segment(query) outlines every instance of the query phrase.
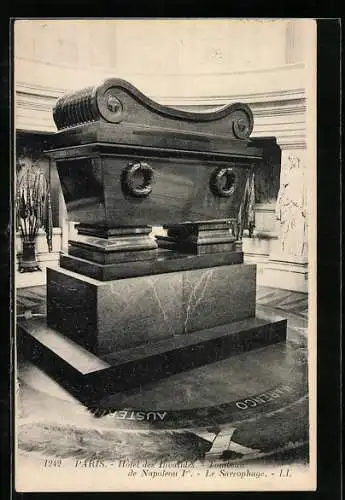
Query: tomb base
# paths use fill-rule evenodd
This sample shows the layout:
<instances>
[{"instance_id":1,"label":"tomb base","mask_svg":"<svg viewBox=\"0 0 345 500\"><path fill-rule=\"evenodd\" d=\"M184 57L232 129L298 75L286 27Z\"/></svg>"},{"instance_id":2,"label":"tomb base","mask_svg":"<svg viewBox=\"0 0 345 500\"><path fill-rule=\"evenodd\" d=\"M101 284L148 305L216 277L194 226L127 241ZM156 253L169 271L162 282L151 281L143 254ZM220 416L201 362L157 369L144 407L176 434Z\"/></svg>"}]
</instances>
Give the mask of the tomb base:
<instances>
[{"instance_id":1,"label":"tomb base","mask_svg":"<svg viewBox=\"0 0 345 500\"><path fill-rule=\"evenodd\" d=\"M70 255L61 255L59 268L47 268L47 321L25 321L19 324L24 348L30 357L72 390L76 384L76 395L84 400L95 402L105 392L120 391L200 366L218 361L235 354L286 340L286 320L273 322L255 317L256 299L256 265L243 263L243 253L240 244L232 234L227 221L210 221L203 223L186 223L168 227L168 240L158 238L158 248L147 227L129 228L106 228L81 225L78 240L70 241ZM164 248L167 243L172 249Z\"/></svg>"},{"instance_id":2,"label":"tomb base","mask_svg":"<svg viewBox=\"0 0 345 500\"><path fill-rule=\"evenodd\" d=\"M172 337L186 335L199 330L249 318L255 316L256 280L256 266L248 264L225 265L145 276L130 276L126 278L108 281L97 280L61 268L55 269L47 268L47 324L95 354L105 354Z\"/></svg>"},{"instance_id":3,"label":"tomb base","mask_svg":"<svg viewBox=\"0 0 345 500\"><path fill-rule=\"evenodd\" d=\"M185 335L180 335L163 339L152 343L97 356L55 329L48 327L45 321L40 319L23 320L19 324L19 334L18 339L22 352L86 405L91 407L97 405L104 395L131 389L152 381L159 380L174 374L221 360L239 353L286 341L286 319L273 322L255 316L239 321L202 330Z\"/></svg>"},{"instance_id":4,"label":"tomb base","mask_svg":"<svg viewBox=\"0 0 345 500\"><path fill-rule=\"evenodd\" d=\"M256 266L251 264L232 264L222 265L227 254L187 255L169 253L172 260L177 259L180 271L168 271L162 259L164 272L138 276L136 268L126 263L127 270L125 276L113 280L103 281L59 267L47 269L47 319L22 320L19 324L19 341L26 356L40 366L86 405L96 405L104 395L129 389L241 353L286 340L287 323L284 319L273 321L255 316L256 290ZM242 252L233 252L238 256L242 257ZM143 265L144 260L133 263ZM181 270L181 261L185 267Z\"/></svg>"}]
</instances>

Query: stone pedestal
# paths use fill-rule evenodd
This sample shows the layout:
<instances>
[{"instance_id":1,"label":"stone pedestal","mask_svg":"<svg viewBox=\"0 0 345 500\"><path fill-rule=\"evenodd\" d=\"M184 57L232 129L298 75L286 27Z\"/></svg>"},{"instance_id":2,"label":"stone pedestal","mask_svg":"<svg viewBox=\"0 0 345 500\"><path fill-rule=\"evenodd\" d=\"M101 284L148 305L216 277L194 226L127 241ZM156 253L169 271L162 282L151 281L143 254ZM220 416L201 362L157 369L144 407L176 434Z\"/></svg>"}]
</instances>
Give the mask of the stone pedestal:
<instances>
[{"instance_id":1,"label":"stone pedestal","mask_svg":"<svg viewBox=\"0 0 345 500\"><path fill-rule=\"evenodd\" d=\"M124 227L110 228L96 225L80 224L77 226L78 238L74 240L69 240L69 255L74 256L104 265L119 262L127 262L141 260L146 260L156 256L158 245L151 233L151 226Z\"/></svg>"},{"instance_id":2,"label":"stone pedestal","mask_svg":"<svg viewBox=\"0 0 345 500\"><path fill-rule=\"evenodd\" d=\"M197 367L222 360L240 353L286 341L286 320L282 319L273 322L257 316L246 319L184 335L180 335L102 356L96 356L56 330L49 327L41 320L23 320L19 325L20 343L27 357L40 366L87 406L97 408L102 397L106 394L127 390ZM244 365L243 370L247 371Z\"/></svg>"},{"instance_id":3,"label":"stone pedestal","mask_svg":"<svg viewBox=\"0 0 345 500\"><path fill-rule=\"evenodd\" d=\"M256 269L254 265L241 264L165 273L149 276L132 277L104 282L62 269L48 269L47 282L47 322L49 326L56 329L95 354L109 353L162 339L185 334L255 316L256 277Z\"/></svg>"},{"instance_id":4,"label":"stone pedestal","mask_svg":"<svg viewBox=\"0 0 345 500\"><path fill-rule=\"evenodd\" d=\"M137 274L137 268L128 262L122 264L126 267L126 277L102 281L60 267L47 269L47 321L25 320L19 323L20 344L28 357L40 366L86 404L95 407L105 394L124 390L206 364L215 362L236 354L286 340L286 319L272 321L255 316L256 296L256 265L237 263L224 265L223 254L192 255L180 254L167 250L172 255L165 260L159 250L157 259L150 261L160 264L162 272L154 274ZM171 271L171 262L181 267L180 271ZM239 252L234 252L236 258L244 256ZM112 264L114 269L119 269L120 263Z\"/></svg>"}]
</instances>

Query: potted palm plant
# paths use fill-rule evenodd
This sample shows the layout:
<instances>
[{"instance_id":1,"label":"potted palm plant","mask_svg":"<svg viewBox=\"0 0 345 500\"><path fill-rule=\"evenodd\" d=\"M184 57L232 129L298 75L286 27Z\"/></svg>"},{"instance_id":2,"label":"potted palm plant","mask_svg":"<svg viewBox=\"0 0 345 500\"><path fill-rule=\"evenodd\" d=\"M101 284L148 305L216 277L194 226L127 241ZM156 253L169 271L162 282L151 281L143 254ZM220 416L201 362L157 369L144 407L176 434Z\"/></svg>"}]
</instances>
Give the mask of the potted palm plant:
<instances>
[{"instance_id":1,"label":"potted palm plant","mask_svg":"<svg viewBox=\"0 0 345 500\"><path fill-rule=\"evenodd\" d=\"M20 157L17 162L16 183L16 223L17 229L20 233L22 241L22 253L19 265L19 272L30 272L41 269L36 257L36 239L39 231L42 227L46 234L47 243L49 252L52 252L52 217L50 187L50 178L47 178L44 172L40 167L38 161L33 161L28 157Z\"/></svg>"}]
</instances>

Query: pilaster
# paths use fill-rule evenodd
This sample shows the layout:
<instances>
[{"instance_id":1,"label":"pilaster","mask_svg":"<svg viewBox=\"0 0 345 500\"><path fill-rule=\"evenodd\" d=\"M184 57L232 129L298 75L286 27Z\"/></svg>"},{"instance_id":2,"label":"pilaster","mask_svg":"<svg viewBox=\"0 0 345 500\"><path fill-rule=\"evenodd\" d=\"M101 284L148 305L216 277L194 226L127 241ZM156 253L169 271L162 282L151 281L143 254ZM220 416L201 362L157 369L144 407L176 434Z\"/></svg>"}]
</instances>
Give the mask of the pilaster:
<instances>
[{"instance_id":1,"label":"pilaster","mask_svg":"<svg viewBox=\"0 0 345 500\"><path fill-rule=\"evenodd\" d=\"M306 167L307 152L306 148L287 145L282 145L281 173L279 194L276 205L275 215L277 222L277 237L272 243L268 260L265 265L261 277L261 284L303 292L308 292L308 220L307 216L308 210L307 202Z\"/></svg>"}]
</instances>

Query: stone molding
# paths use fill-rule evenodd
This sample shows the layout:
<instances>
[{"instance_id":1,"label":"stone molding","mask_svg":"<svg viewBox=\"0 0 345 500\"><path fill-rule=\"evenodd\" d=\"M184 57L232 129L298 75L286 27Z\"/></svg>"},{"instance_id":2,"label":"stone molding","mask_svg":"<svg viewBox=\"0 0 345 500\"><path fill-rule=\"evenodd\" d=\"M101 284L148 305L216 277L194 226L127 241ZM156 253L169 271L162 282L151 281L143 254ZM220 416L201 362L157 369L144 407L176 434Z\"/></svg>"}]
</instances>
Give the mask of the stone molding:
<instances>
[{"instance_id":1,"label":"stone molding","mask_svg":"<svg viewBox=\"0 0 345 500\"><path fill-rule=\"evenodd\" d=\"M292 121L295 115L303 115L306 110L306 82L305 67L303 63L299 63L252 71L224 72L193 74L165 74L149 75L127 74L119 75L134 85L141 91L154 100L164 105L180 107L218 107L235 102L243 102L252 108L257 124L253 135L271 135L280 122L285 123L284 117L290 116ZM114 75L114 69L107 69L75 67L63 65L56 65L20 58L15 60L16 76L16 129L43 132L52 132L56 131L51 114L51 110L57 99L67 91L95 84ZM270 132L270 126L265 126L260 122L268 117L275 119ZM194 85L197 78L198 85Z\"/></svg>"},{"instance_id":2,"label":"stone molding","mask_svg":"<svg viewBox=\"0 0 345 500\"><path fill-rule=\"evenodd\" d=\"M185 96L181 95L169 96L152 96L152 99L156 99L165 104L186 105L198 105L213 106L217 105L221 106L230 102L228 101L239 101L249 103L259 103L287 101L294 99L297 101L305 98L305 89L303 87L295 89L271 90L263 92L255 92L223 95L223 96L202 95L198 96ZM16 84L16 91L17 95L27 94L33 96L49 99L56 99L71 89L67 88L57 88L17 81Z\"/></svg>"},{"instance_id":3,"label":"stone molding","mask_svg":"<svg viewBox=\"0 0 345 500\"><path fill-rule=\"evenodd\" d=\"M223 103L216 103L213 97L202 98L203 105L208 102L207 108L234 102L244 102L251 107L254 117L254 130L251 137L261 137L275 135L279 144L283 147L305 147L306 126L305 119L306 106L304 97L297 99L293 90L288 100L286 94L282 100L274 92L265 94L266 102L258 102L254 100L259 97L252 95L250 99L244 99L244 96L229 96L222 99ZM39 94L34 90L17 90L16 99L16 128L22 130L51 133L57 131L52 116L52 109L58 97L64 93L60 92L59 96L50 92ZM182 107L183 98L176 98L176 102L171 104L177 107ZM190 107L200 106L195 98L192 105L189 100ZM167 100L160 99L160 103L166 104Z\"/></svg>"}]
</instances>

